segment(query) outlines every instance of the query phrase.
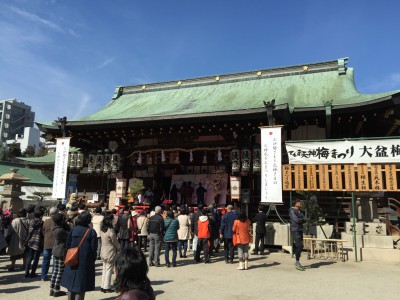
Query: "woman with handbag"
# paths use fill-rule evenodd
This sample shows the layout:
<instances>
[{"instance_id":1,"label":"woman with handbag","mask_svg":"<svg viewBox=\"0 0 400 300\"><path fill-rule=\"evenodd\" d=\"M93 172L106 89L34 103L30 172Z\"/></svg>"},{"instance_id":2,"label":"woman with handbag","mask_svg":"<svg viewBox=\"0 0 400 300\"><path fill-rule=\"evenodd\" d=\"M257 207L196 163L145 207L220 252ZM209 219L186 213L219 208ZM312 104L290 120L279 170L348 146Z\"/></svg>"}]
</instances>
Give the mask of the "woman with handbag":
<instances>
[{"instance_id":1,"label":"woman with handbag","mask_svg":"<svg viewBox=\"0 0 400 300\"><path fill-rule=\"evenodd\" d=\"M113 221L114 217L112 214L104 217L104 218L101 224L101 229L100 233L102 245L101 251L100 255L103 262L101 292L106 293L115 291L111 287L111 279L113 271L113 265L118 251L120 246L115 232L113 228Z\"/></svg>"},{"instance_id":2,"label":"woman with handbag","mask_svg":"<svg viewBox=\"0 0 400 300\"><path fill-rule=\"evenodd\" d=\"M148 224L148 220L146 210L142 210L140 213L140 215L137 219L137 223L138 231L137 230L138 238L138 245L139 249L141 249L143 245L144 251L145 252L147 252L147 245L148 229L147 231Z\"/></svg>"},{"instance_id":3,"label":"woman with handbag","mask_svg":"<svg viewBox=\"0 0 400 300\"><path fill-rule=\"evenodd\" d=\"M234 221L234 224L232 229L233 233L233 241L234 245L236 245L238 250L239 264L238 270L248 269L249 248L249 244L251 240L251 236L249 232L249 226L251 225L251 221L247 217L246 212L240 212L238 215L238 219Z\"/></svg>"},{"instance_id":4,"label":"woman with handbag","mask_svg":"<svg viewBox=\"0 0 400 300\"><path fill-rule=\"evenodd\" d=\"M87 291L93 291L95 288L95 264L97 256L97 236L95 231L89 227L91 220L91 216L89 212L85 211L76 217L75 226L69 233L66 244L67 252L66 256L64 273L61 280L61 286L65 287L68 291L68 300L83 300ZM76 265L72 266L67 263L70 258L70 253L73 252L68 250L79 248L77 257L79 262Z\"/></svg>"}]
</instances>

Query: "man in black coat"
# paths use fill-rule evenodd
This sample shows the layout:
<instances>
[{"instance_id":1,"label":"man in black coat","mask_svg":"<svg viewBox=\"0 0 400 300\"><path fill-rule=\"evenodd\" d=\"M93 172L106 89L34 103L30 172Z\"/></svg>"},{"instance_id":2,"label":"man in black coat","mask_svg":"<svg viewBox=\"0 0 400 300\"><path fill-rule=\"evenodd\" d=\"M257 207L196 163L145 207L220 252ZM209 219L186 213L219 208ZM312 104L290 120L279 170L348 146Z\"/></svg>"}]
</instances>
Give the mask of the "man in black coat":
<instances>
[{"instance_id":1,"label":"man in black coat","mask_svg":"<svg viewBox=\"0 0 400 300\"><path fill-rule=\"evenodd\" d=\"M194 258L196 262L196 255L198 240L198 235L197 237L198 229L198 221L200 217L201 215L202 217L202 211L204 207L203 204L200 203L198 206L198 210L192 215L191 226L191 230L193 237L193 246Z\"/></svg>"},{"instance_id":2,"label":"man in black coat","mask_svg":"<svg viewBox=\"0 0 400 300\"><path fill-rule=\"evenodd\" d=\"M267 217L264 211L264 207L260 205L258 208L258 212L254 219L254 221L256 224L256 228L255 245L254 252L251 254L258 255L259 250L260 248L260 254L263 255L264 253L264 246L265 242L264 239L266 231L266 226ZM260 241L261 243L260 247L259 248Z\"/></svg>"},{"instance_id":3,"label":"man in black coat","mask_svg":"<svg viewBox=\"0 0 400 300\"><path fill-rule=\"evenodd\" d=\"M294 243L294 250L296 261L294 265L297 270L304 271L304 267L299 263L300 256L303 249L303 224L306 220L303 214L300 210L301 206L301 203L299 199L295 199L293 206L289 211L290 229L291 233Z\"/></svg>"}]
</instances>

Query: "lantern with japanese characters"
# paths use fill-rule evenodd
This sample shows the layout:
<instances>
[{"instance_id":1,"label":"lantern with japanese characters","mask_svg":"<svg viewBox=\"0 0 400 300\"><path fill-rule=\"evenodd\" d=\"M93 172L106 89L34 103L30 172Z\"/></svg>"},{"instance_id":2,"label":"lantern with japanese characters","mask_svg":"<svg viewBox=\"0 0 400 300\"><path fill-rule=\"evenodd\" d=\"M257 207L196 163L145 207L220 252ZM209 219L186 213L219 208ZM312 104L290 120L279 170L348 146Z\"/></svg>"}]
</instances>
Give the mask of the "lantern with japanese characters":
<instances>
[{"instance_id":1,"label":"lantern with japanese characters","mask_svg":"<svg viewBox=\"0 0 400 300\"><path fill-rule=\"evenodd\" d=\"M232 171L232 173L236 173L240 171L240 153L238 149L233 149L231 153Z\"/></svg>"},{"instance_id":2,"label":"lantern with japanese characters","mask_svg":"<svg viewBox=\"0 0 400 300\"><path fill-rule=\"evenodd\" d=\"M71 169L75 169L77 166L77 154L75 153L70 153L69 156L69 168Z\"/></svg>"},{"instance_id":3,"label":"lantern with japanese characters","mask_svg":"<svg viewBox=\"0 0 400 300\"><path fill-rule=\"evenodd\" d=\"M76 167L77 169L81 169L83 167L84 157L83 153L81 152L77 152Z\"/></svg>"},{"instance_id":4,"label":"lantern with japanese characters","mask_svg":"<svg viewBox=\"0 0 400 300\"><path fill-rule=\"evenodd\" d=\"M261 148L256 146L255 147L253 150L253 172L261 172Z\"/></svg>"},{"instance_id":5,"label":"lantern with japanese characters","mask_svg":"<svg viewBox=\"0 0 400 300\"><path fill-rule=\"evenodd\" d=\"M89 153L88 160L88 170L87 168L88 173L93 173L95 169L95 167L96 155L92 153L90 155Z\"/></svg>"},{"instance_id":6,"label":"lantern with japanese characters","mask_svg":"<svg viewBox=\"0 0 400 300\"><path fill-rule=\"evenodd\" d=\"M103 152L102 150L98 150L96 155L95 166L95 172L99 174L100 173L103 171L104 160L104 156L102 152Z\"/></svg>"},{"instance_id":7,"label":"lantern with japanese characters","mask_svg":"<svg viewBox=\"0 0 400 300\"><path fill-rule=\"evenodd\" d=\"M250 171L250 165L251 153L249 149L247 148L243 148L241 152L241 160L242 170L243 172L247 172Z\"/></svg>"},{"instance_id":8,"label":"lantern with japanese characters","mask_svg":"<svg viewBox=\"0 0 400 300\"><path fill-rule=\"evenodd\" d=\"M104 153L104 159L103 168L103 172L107 174L108 173L111 171L111 155L109 151L107 150L105 150Z\"/></svg>"},{"instance_id":9,"label":"lantern with japanese characters","mask_svg":"<svg viewBox=\"0 0 400 300\"><path fill-rule=\"evenodd\" d=\"M115 173L119 171L120 163L120 154L117 153L113 153L111 156L111 172Z\"/></svg>"}]
</instances>

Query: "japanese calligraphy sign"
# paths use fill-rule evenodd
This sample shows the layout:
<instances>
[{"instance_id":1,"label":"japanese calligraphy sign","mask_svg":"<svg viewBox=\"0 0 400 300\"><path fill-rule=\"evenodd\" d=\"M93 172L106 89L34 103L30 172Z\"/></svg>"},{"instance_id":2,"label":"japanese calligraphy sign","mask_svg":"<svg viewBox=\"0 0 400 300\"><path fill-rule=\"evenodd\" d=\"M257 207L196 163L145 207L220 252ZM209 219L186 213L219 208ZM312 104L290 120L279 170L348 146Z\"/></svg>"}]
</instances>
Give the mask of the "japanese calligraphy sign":
<instances>
[{"instance_id":1,"label":"japanese calligraphy sign","mask_svg":"<svg viewBox=\"0 0 400 300\"><path fill-rule=\"evenodd\" d=\"M344 165L345 183L345 187L346 191L355 191L356 189L355 170L354 165Z\"/></svg>"},{"instance_id":2,"label":"japanese calligraphy sign","mask_svg":"<svg viewBox=\"0 0 400 300\"><path fill-rule=\"evenodd\" d=\"M368 191L369 189L369 181L368 170L368 166L366 165L357 165L358 183L358 189L361 191Z\"/></svg>"},{"instance_id":3,"label":"japanese calligraphy sign","mask_svg":"<svg viewBox=\"0 0 400 300\"><path fill-rule=\"evenodd\" d=\"M59 198L64 199L66 194L67 171L68 167L69 151L70 138L58 138L56 144L56 150L54 168L53 187L52 194L52 198Z\"/></svg>"},{"instance_id":4,"label":"japanese calligraphy sign","mask_svg":"<svg viewBox=\"0 0 400 300\"><path fill-rule=\"evenodd\" d=\"M282 178L281 157L282 153L281 144L281 127L260 127L261 131L261 183L262 187L261 194L261 202L268 203L282 203Z\"/></svg>"},{"instance_id":5,"label":"japanese calligraphy sign","mask_svg":"<svg viewBox=\"0 0 400 300\"><path fill-rule=\"evenodd\" d=\"M385 165L386 189L389 191L393 191L397 190L397 183L396 170L396 166L393 164L389 165Z\"/></svg>"},{"instance_id":6,"label":"japanese calligraphy sign","mask_svg":"<svg viewBox=\"0 0 400 300\"><path fill-rule=\"evenodd\" d=\"M400 139L382 139L380 140L360 140L338 141L301 142L286 142L286 148L288 155L290 164L348 164L371 163L391 163L400 162Z\"/></svg>"},{"instance_id":7,"label":"japanese calligraphy sign","mask_svg":"<svg viewBox=\"0 0 400 300\"><path fill-rule=\"evenodd\" d=\"M329 190L329 166L327 165L320 165L318 166L319 172L319 186L321 190Z\"/></svg>"},{"instance_id":8,"label":"japanese calligraphy sign","mask_svg":"<svg viewBox=\"0 0 400 300\"><path fill-rule=\"evenodd\" d=\"M291 188L292 184L292 177L291 166L289 165L285 165L282 167L283 181L283 190L287 190Z\"/></svg>"},{"instance_id":9,"label":"japanese calligraphy sign","mask_svg":"<svg viewBox=\"0 0 400 300\"><path fill-rule=\"evenodd\" d=\"M283 175L283 191L300 190L337 191L359 191L366 192L389 191L400 191L397 185L397 170L395 164L387 164L383 166L380 164L337 165L339 164L329 165L318 165L318 171L316 165L282 165Z\"/></svg>"},{"instance_id":10,"label":"japanese calligraphy sign","mask_svg":"<svg viewBox=\"0 0 400 300\"><path fill-rule=\"evenodd\" d=\"M303 165L295 165L295 189L298 190L303 190L304 188L304 172Z\"/></svg>"},{"instance_id":11,"label":"japanese calligraphy sign","mask_svg":"<svg viewBox=\"0 0 400 300\"><path fill-rule=\"evenodd\" d=\"M306 166L307 174L307 190L316 190L317 188L317 182L316 169L316 165L308 165Z\"/></svg>"},{"instance_id":12,"label":"japanese calligraphy sign","mask_svg":"<svg viewBox=\"0 0 400 300\"><path fill-rule=\"evenodd\" d=\"M335 191L340 191L343 189L342 182L342 178L341 165L333 165L331 166L332 174L332 189Z\"/></svg>"},{"instance_id":13,"label":"japanese calligraphy sign","mask_svg":"<svg viewBox=\"0 0 400 300\"><path fill-rule=\"evenodd\" d=\"M373 164L375 165L371 165L371 178L372 190L375 191L380 191L383 189L382 174L382 170L381 165L377 165Z\"/></svg>"}]
</instances>

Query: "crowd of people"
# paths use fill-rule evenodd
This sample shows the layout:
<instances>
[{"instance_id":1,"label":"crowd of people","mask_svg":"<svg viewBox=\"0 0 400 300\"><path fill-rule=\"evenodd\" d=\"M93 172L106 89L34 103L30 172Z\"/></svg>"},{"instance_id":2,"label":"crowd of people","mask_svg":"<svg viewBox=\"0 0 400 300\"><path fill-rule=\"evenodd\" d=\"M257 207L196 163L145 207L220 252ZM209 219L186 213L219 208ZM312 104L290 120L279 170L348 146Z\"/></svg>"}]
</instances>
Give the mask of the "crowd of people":
<instances>
[{"instance_id":1,"label":"crowd of people","mask_svg":"<svg viewBox=\"0 0 400 300\"><path fill-rule=\"evenodd\" d=\"M243 210L235 211L232 205L226 206L226 213L222 215L215 205L205 207L201 202L196 210L185 205L167 207L156 206L152 211L136 211L134 206L125 205L119 212L115 209L107 212L98 206L93 212L87 211L82 203L67 210L65 205L61 204L49 210L49 217L44 218L45 211L40 207L30 206L26 209L19 210L13 220L11 213L2 212L2 218L0 234L0 250L6 247L11 262L8 271L13 272L17 270L16 261L22 259L22 269L26 278L40 277L42 281L50 281L50 295L56 297L68 294L68 299L85 299L85 293L95 289L95 265L97 259L102 261L101 293L119 292L118 299L154 299L154 294L147 276L148 267L162 267L160 259L162 247L164 246L165 268L185 265L185 260L178 264L178 258L187 258L187 252L191 247L195 262L209 264L219 250L222 243L224 248L223 254L226 265L234 263L235 247L238 254L238 270L247 270L249 266L249 245L253 238L250 233L252 223ZM300 211L300 202L296 201L289 213L292 233L294 237L296 258L295 268L299 270L304 270L299 261L302 245L302 225L304 218ZM265 226L267 219L263 206L260 206L258 213L253 220L256 224L255 246L253 254L264 254L264 244ZM79 248L77 265L71 265L65 262L67 249ZM36 273L41 253L43 257L40 275ZM48 275L52 258L52 273ZM2 236L7 246L1 244ZM67 292L61 290L63 286ZM140 294L140 298L133 297Z\"/></svg>"}]
</instances>

